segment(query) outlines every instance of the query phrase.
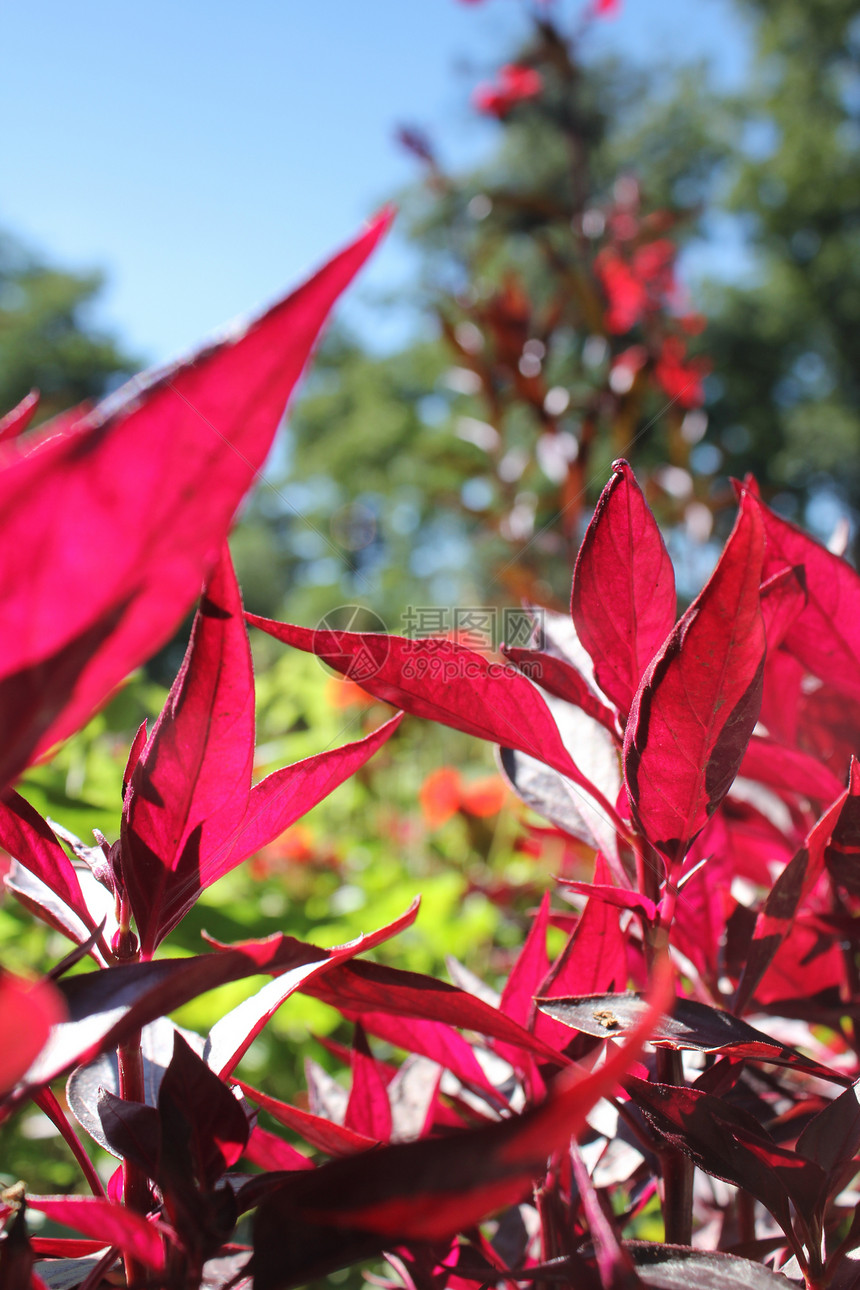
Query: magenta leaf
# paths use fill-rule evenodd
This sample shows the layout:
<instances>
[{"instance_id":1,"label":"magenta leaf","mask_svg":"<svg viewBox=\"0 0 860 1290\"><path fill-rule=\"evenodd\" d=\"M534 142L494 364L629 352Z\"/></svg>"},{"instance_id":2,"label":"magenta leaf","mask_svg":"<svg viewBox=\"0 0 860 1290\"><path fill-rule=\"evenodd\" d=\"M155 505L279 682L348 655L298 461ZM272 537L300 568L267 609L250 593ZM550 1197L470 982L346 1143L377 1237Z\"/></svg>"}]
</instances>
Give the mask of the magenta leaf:
<instances>
[{"instance_id":1,"label":"magenta leaf","mask_svg":"<svg viewBox=\"0 0 860 1290\"><path fill-rule=\"evenodd\" d=\"M79 727L130 671L170 637L216 560L237 507L263 463L289 397L330 308L380 240L390 219L385 215L302 286L232 338L207 348L182 364L139 378L91 411L45 424L20 452L18 443L0 444L0 580L4 588L0 644L0 724L4 732L0 784L7 784L34 756Z\"/></svg>"},{"instance_id":2,"label":"magenta leaf","mask_svg":"<svg viewBox=\"0 0 860 1290\"><path fill-rule=\"evenodd\" d=\"M37 410L40 396L38 390L31 390L13 409L0 418L0 443L15 438L25 431Z\"/></svg>"},{"instance_id":3,"label":"magenta leaf","mask_svg":"<svg viewBox=\"0 0 860 1290\"><path fill-rule=\"evenodd\" d=\"M360 1023L355 1026L355 1034L351 1058L352 1082L344 1119L345 1127L381 1142L388 1142L391 1138L393 1123L386 1082L382 1077L379 1067L372 1054Z\"/></svg>"},{"instance_id":4,"label":"magenta leaf","mask_svg":"<svg viewBox=\"0 0 860 1290\"><path fill-rule=\"evenodd\" d=\"M817 759L798 749L790 748L762 735L752 735L739 770L742 776L782 791L793 792L827 806L843 793L844 785L830 770Z\"/></svg>"},{"instance_id":5,"label":"magenta leaf","mask_svg":"<svg viewBox=\"0 0 860 1290\"><path fill-rule=\"evenodd\" d=\"M314 1168L313 1162L295 1148L278 1136L256 1125L252 1130L244 1152L244 1158L267 1172L276 1171L304 1170Z\"/></svg>"},{"instance_id":6,"label":"magenta leaf","mask_svg":"<svg viewBox=\"0 0 860 1290\"><path fill-rule=\"evenodd\" d=\"M423 717L528 754L546 763L584 788L611 820L616 818L615 810L573 762L548 708L536 687L513 667L493 662L476 652L443 639L410 639L382 634L308 629L248 615L247 620L276 639L319 656L330 666L357 681L373 695L416 716Z\"/></svg>"},{"instance_id":7,"label":"magenta leaf","mask_svg":"<svg viewBox=\"0 0 860 1290\"><path fill-rule=\"evenodd\" d=\"M836 556L788 521L778 516L760 501L756 501L764 522L767 539L767 551L764 570L766 578L786 565L798 571L806 593L806 604L787 630L784 639L784 647L801 661L807 669L842 692L860 698L860 576L843 558Z\"/></svg>"},{"instance_id":8,"label":"magenta leaf","mask_svg":"<svg viewBox=\"0 0 860 1290\"><path fill-rule=\"evenodd\" d=\"M0 844L26 869L40 880L80 921L89 932L94 931L96 925L88 909L75 868L50 827L28 802L15 792L7 791L0 800Z\"/></svg>"},{"instance_id":9,"label":"magenta leaf","mask_svg":"<svg viewBox=\"0 0 860 1290\"><path fill-rule=\"evenodd\" d=\"M374 754L396 728L398 717L357 743L327 751L276 772L252 788L255 737L253 665L238 586L226 545L196 616L184 662L149 739L134 764L124 805L121 850L123 876L138 930L142 953L146 958L192 906L198 894L284 830Z\"/></svg>"},{"instance_id":10,"label":"magenta leaf","mask_svg":"<svg viewBox=\"0 0 860 1290\"><path fill-rule=\"evenodd\" d=\"M577 557L573 578L571 611L578 635L593 660L597 683L626 719L644 671L675 624L676 600L673 566L657 525L628 463L622 459L613 463L613 474L601 495Z\"/></svg>"},{"instance_id":11,"label":"magenta leaf","mask_svg":"<svg viewBox=\"0 0 860 1290\"><path fill-rule=\"evenodd\" d=\"M677 625L644 676L629 716L624 743L625 775L631 804L647 838L672 866L679 865L691 843L723 799L737 773L758 716L765 656L765 635L759 604L759 585L764 546L764 529L754 502L744 494L738 520L711 578Z\"/></svg>"},{"instance_id":12,"label":"magenta leaf","mask_svg":"<svg viewBox=\"0 0 860 1290\"><path fill-rule=\"evenodd\" d=\"M302 990L347 1013L360 1014L366 1027L372 1029L368 1014L375 1012L419 1020L440 1022L477 1031L485 1036L513 1044L556 1065L564 1063L558 1053L537 1039L514 1020L477 998L434 978L369 962L363 961L333 966L322 979L302 985Z\"/></svg>"},{"instance_id":13,"label":"magenta leaf","mask_svg":"<svg viewBox=\"0 0 860 1290\"><path fill-rule=\"evenodd\" d=\"M38 1056L49 1036L52 1027L64 1020L65 1006L61 994L49 980L30 981L12 974L0 968L0 1095L12 1088Z\"/></svg>"},{"instance_id":14,"label":"magenta leaf","mask_svg":"<svg viewBox=\"0 0 860 1290\"><path fill-rule=\"evenodd\" d=\"M277 1122L299 1134L308 1144L328 1155L337 1156L353 1154L377 1145L377 1139L308 1111L297 1108L273 1098L248 1085L240 1079L236 1083L246 1097L272 1116Z\"/></svg>"},{"instance_id":15,"label":"magenta leaf","mask_svg":"<svg viewBox=\"0 0 860 1290\"><path fill-rule=\"evenodd\" d=\"M143 1217L126 1207L101 1198L74 1196L28 1196L27 1201L30 1206L54 1221L63 1224L84 1235L99 1238L103 1245L114 1245L123 1251L132 1255L147 1267L157 1272L163 1271L165 1264L165 1255L161 1237L157 1229Z\"/></svg>"}]
</instances>

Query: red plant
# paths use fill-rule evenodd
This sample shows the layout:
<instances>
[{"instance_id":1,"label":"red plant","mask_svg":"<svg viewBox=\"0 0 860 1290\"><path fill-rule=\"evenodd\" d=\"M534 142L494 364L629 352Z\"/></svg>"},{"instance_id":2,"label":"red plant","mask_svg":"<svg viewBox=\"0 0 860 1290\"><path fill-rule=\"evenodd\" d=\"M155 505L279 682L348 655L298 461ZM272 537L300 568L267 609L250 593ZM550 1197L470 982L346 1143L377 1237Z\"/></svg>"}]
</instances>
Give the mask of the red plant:
<instances>
[{"instance_id":1,"label":"red plant","mask_svg":"<svg viewBox=\"0 0 860 1290\"><path fill-rule=\"evenodd\" d=\"M499 70L498 81L495 85L481 85L474 91L473 102L478 111L500 118L505 117L517 103L536 97L541 92L543 85L541 76L535 69L509 63Z\"/></svg>"},{"instance_id":2,"label":"red plant","mask_svg":"<svg viewBox=\"0 0 860 1290\"><path fill-rule=\"evenodd\" d=\"M535 639L503 650L507 663L453 641L312 630L245 615L223 535L329 303L381 234L380 224L240 338L82 418L71 416L27 441L23 408L0 455L6 622L22 629L4 641L4 770L8 780L48 741L74 726L142 654L144 615L154 616L150 649L186 603L192 577L206 576L186 657L155 727L138 731L127 760L119 841L90 847L53 827L9 787L0 802L0 843L12 856L6 887L74 946L43 983L0 976L0 1116L32 1101L57 1125L93 1195L31 1196L23 1183L0 1197L0 1287L95 1287L103 1279L172 1290L241 1285L286 1290L384 1251L402 1285L460 1289L491 1285L780 1287L851 1287L860 1231L850 1186L860 1169L857 931L860 841L860 575L763 504L752 481L738 486L739 516L706 586L676 622L674 568L630 466L616 462L575 561L570 615L535 614ZM277 837L393 736L405 711L495 742L510 786L594 864L559 881L563 910L544 895L499 995L454 963L454 985L360 957L413 924L418 905L366 936L326 950L282 934L173 958L155 954L204 889ZM245 621L347 673L361 657L363 690L403 711L368 736L253 781L254 688ZM329 1045L349 1067L350 1092L339 1097L311 1070L308 1108L283 1103L237 1077L239 1061L282 1003L299 989L336 1008L353 1027L352 1049ZM260 974L271 979L201 1036L176 1028L167 1015L205 990ZM105 1186L71 1119L119 1162ZM27 1207L77 1232L73 1238L29 1234ZM635 1240L644 1211L660 1206L664 1240ZM210 429L215 409L246 454L236 468L230 443ZM302 1149L257 1122L253 1105L306 1144ZM238 1218L254 1210L252 1245L235 1242ZM30 543L17 545L25 515L13 482L30 505ZM56 505L61 479L86 516ZM69 1115L50 1085L66 1074ZM170 609L153 606L162 582ZM89 954L94 970L68 972Z\"/></svg>"}]
</instances>

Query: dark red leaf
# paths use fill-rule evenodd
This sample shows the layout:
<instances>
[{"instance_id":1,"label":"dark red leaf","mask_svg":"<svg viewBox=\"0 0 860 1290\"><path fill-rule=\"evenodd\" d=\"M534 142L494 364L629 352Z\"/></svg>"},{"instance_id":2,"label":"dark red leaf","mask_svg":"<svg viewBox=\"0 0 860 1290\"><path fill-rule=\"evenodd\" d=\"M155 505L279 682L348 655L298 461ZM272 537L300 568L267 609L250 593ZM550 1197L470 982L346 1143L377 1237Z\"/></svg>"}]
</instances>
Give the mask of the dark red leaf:
<instances>
[{"instance_id":1,"label":"dark red leaf","mask_svg":"<svg viewBox=\"0 0 860 1290\"><path fill-rule=\"evenodd\" d=\"M214 564L237 507L263 463L289 397L330 308L379 241L390 219L384 216L310 280L237 335L208 348L181 365L141 377L91 411L48 423L20 449L17 441L0 445L0 581L4 588L0 639L0 726L5 731L0 764L0 786L9 782L33 757L79 727L124 677L170 637Z\"/></svg>"},{"instance_id":2,"label":"dark red leaf","mask_svg":"<svg viewBox=\"0 0 860 1290\"><path fill-rule=\"evenodd\" d=\"M733 1010L739 1014L743 1012L775 956L791 931L798 908L817 882L824 868L827 845L849 799L849 791L845 790L836 801L815 824L808 835L804 846L798 851L775 881L756 920L752 942L749 948L733 1003ZM860 792L860 785L852 776L852 793Z\"/></svg>"},{"instance_id":3,"label":"dark red leaf","mask_svg":"<svg viewBox=\"0 0 860 1290\"><path fill-rule=\"evenodd\" d=\"M736 526L708 583L679 622L641 681L627 725L624 749L625 774L632 807L648 840L674 866L679 865L692 841L722 801L736 775L759 714L765 652L765 635L759 604L759 584L764 545L763 527L756 505L745 494Z\"/></svg>"},{"instance_id":4,"label":"dark red leaf","mask_svg":"<svg viewBox=\"0 0 860 1290\"><path fill-rule=\"evenodd\" d=\"M388 1146L333 1162L301 1175L298 1186L289 1178L260 1202L255 1223L253 1268L256 1290L285 1290L335 1268L399 1240L441 1240L474 1224L496 1209L519 1200L537 1174L545 1170L547 1156L582 1130L587 1113L598 1099L608 1093L636 1057L647 1037L651 1018L646 1018L624 1045L611 1051L604 1065L586 1076L572 1070L561 1075L540 1107L503 1121L439 1138ZM655 1013L666 1007L671 989L670 976L665 969L657 974ZM287 1228L298 1233L296 1242L285 1243L282 1234Z\"/></svg>"},{"instance_id":5,"label":"dark red leaf","mask_svg":"<svg viewBox=\"0 0 860 1290\"><path fill-rule=\"evenodd\" d=\"M174 1036L174 1053L161 1082L158 1098L159 1114L164 1117L166 1103L171 1102L174 1115L186 1125L189 1133L189 1149L196 1178L202 1189L212 1189L225 1170L239 1159L247 1141L249 1132L248 1120L239 1102L230 1090L192 1049L177 1031Z\"/></svg>"},{"instance_id":6,"label":"dark red leaf","mask_svg":"<svg viewBox=\"0 0 860 1290\"><path fill-rule=\"evenodd\" d=\"M671 560L652 514L626 460L613 462L613 474L601 495L577 557L573 578L571 612L579 637L593 659L597 683L626 719L644 671L674 626L676 610L675 580Z\"/></svg>"},{"instance_id":7,"label":"dark red leaf","mask_svg":"<svg viewBox=\"0 0 860 1290\"><path fill-rule=\"evenodd\" d=\"M695 1000L678 997L674 1003L671 1015L665 1015L653 1022L650 1042L656 1046L707 1053L722 1052L730 1056L790 1067L832 1082L845 1083L846 1077L815 1062L728 1013ZM640 1022L649 1005L641 995L634 993L608 993L566 998L556 996L535 1000L541 1011L567 1026L600 1038L624 1035Z\"/></svg>"},{"instance_id":8,"label":"dark red leaf","mask_svg":"<svg viewBox=\"0 0 860 1290\"><path fill-rule=\"evenodd\" d=\"M629 1076L626 1085L631 1096L653 1126L674 1146L690 1157L699 1168L747 1190L769 1209L785 1233L791 1230L790 1201L805 1215L811 1214L821 1193L825 1173L818 1165L775 1143L764 1131L753 1116L713 1095L690 1088L651 1083Z\"/></svg>"},{"instance_id":9,"label":"dark red leaf","mask_svg":"<svg viewBox=\"0 0 860 1290\"><path fill-rule=\"evenodd\" d=\"M807 1159L813 1161L821 1167L827 1178L827 1190L831 1192L843 1184L842 1170L860 1152L860 1084L855 1082L822 1110L807 1124L797 1141L797 1151Z\"/></svg>"}]
</instances>

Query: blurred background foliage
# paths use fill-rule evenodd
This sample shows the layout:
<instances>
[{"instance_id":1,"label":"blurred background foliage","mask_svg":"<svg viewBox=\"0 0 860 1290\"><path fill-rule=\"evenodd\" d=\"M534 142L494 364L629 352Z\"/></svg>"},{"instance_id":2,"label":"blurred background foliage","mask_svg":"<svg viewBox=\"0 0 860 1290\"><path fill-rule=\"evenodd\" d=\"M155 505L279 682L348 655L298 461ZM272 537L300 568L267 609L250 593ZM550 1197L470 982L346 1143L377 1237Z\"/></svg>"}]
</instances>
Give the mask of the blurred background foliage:
<instances>
[{"instance_id":1,"label":"blurred background foliage","mask_svg":"<svg viewBox=\"0 0 860 1290\"><path fill-rule=\"evenodd\" d=\"M497 147L474 174L449 174L443 148L414 127L401 128L400 141L416 158L416 184L399 198L417 266L409 306L420 322L399 348L381 354L337 324L329 331L261 485L245 508L231 543L249 609L311 625L340 604L366 605L394 632L435 606L441 630L452 630L454 607L566 604L574 552L613 457L629 455L667 534L686 596L702 584L732 513L729 475L752 470L777 508L829 537L839 515L855 523L860 509L860 186L860 6L847 0L735 0L749 23L756 52L753 80L738 93L719 93L702 67L635 73L623 65L580 63L577 33L563 30L545 4L523 49L486 51L487 78L474 107L498 119ZM506 795L489 748L451 732L410 720L372 762L274 845L213 888L164 946L174 955L198 952L202 928L227 941L280 931L332 945L396 916L420 889L425 907L415 928L377 952L391 963L444 975L451 955L495 985L505 977L532 909L554 873L587 870L589 857L532 818ZM6 235L0 241L0 405L10 407L33 386L42 388L44 416L104 392L139 365L115 337L99 334L87 314L100 277L63 272ZM23 779L21 790L39 810L87 840L93 827L118 835L121 776L130 737L142 718L156 716L185 647L182 634L80 734ZM389 711L303 655L288 653L257 638L259 773L371 730ZM246 1077L280 1098L298 1097L309 1033L350 1040L324 1004L293 997L246 1057ZM2 1174L54 1192L75 1181L66 1150L33 1116L2 1131ZM66 950L8 899L0 905L3 959L12 969L49 965ZM687 269L729 237L733 272L694 280ZM209 995L181 1012L182 1023L205 1031L226 1000ZM332 1054L316 1044L314 1059L335 1070Z\"/></svg>"}]
</instances>

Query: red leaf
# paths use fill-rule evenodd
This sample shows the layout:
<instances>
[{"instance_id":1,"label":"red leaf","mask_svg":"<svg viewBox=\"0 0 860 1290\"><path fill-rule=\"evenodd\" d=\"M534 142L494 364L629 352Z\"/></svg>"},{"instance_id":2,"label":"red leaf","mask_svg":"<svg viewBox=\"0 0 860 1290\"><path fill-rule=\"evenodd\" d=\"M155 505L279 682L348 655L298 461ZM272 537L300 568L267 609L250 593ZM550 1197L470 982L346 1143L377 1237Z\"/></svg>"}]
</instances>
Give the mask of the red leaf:
<instances>
[{"instance_id":1,"label":"red leaf","mask_svg":"<svg viewBox=\"0 0 860 1290\"><path fill-rule=\"evenodd\" d=\"M583 786L612 820L617 818L613 807L575 765L538 690L513 667L495 663L476 652L443 639L411 639L375 633L357 633L308 629L248 614L247 621L283 642L317 655L336 670L360 682L365 690L395 707L531 755Z\"/></svg>"},{"instance_id":2,"label":"red leaf","mask_svg":"<svg viewBox=\"0 0 860 1290\"><path fill-rule=\"evenodd\" d=\"M239 826L247 811L254 754L254 691L253 670L238 587L226 546L198 609L184 662L143 752L133 770L124 808L121 851L123 874L144 956L148 958L159 941L176 924L202 888L207 886L207 862L211 853Z\"/></svg>"},{"instance_id":3,"label":"red leaf","mask_svg":"<svg viewBox=\"0 0 860 1290\"><path fill-rule=\"evenodd\" d=\"M65 1005L62 997L50 981L28 981L0 969L0 1094L12 1088L36 1058L48 1038L52 1026L62 1021L65 1015Z\"/></svg>"},{"instance_id":4,"label":"red leaf","mask_svg":"<svg viewBox=\"0 0 860 1290\"><path fill-rule=\"evenodd\" d=\"M337 1156L353 1154L377 1145L377 1140L355 1130L279 1101L266 1095L238 1079L236 1083L246 1097L284 1126L293 1130L312 1146L328 1155Z\"/></svg>"},{"instance_id":5,"label":"red leaf","mask_svg":"<svg viewBox=\"0 0 860 1290\"><path fill-rule=\"evenodd\" d=\"M739 773L744 777L783 791L790 791L825 805L834 801L845 790L841 781L818 760L799 750L787 747L769 738L753 735L744 754Z\"/></svg>"},{"instance_id":6,"label":"red leaf","mask_svg":"<svg viewBox=\"0 0 860 1290\"><path fill-rule=\"evenodd\" d=\"M360 1023L356 1026L354 1043L351 1055L352 1083L344 1120L344 1126L381 1142L390 1141L392 1131L392 1117L386 1083L371 1052Z\"/></svg>"},{"instance_id":7,"label":"red leaf","mask_svg":"<svg viewBox=\"0 0 860 1290\"><path fill-rule=\"evenodd\" d=\"M577 557L573 578L571 613L580 639L593 659L597 683L626 719L644 671L675 624L676 604L674 572L669 555L652 514L626 460L613 463L613 474L601 495Z\"/></svg>"},{"instance_id":8,"label":"red leaf","mask_svg":"<svg viewBox=\"0 0 860 1290\"><path fill-rule=\"evenodd\" d=\"M504 1121L438 1138L388 1146L327 1164L301 1176L296 1186L290 1179L260 1202L255 1223L253 1270L257 1290L305 1283L323 1268L331 1270L355 1254L357 1236L377 1235L377 1242L360 1239L357 1244L371 1252L392 1241L444 1239L475 1224L499 1207L519 1201L536 1175L545 1171L547 1156L581 1131L587 1114L598 1099L609 1093L640 1052L654 1015L666 1008L671 997L671 973L665 960L655 982L654 1009L623 1045L611 1051L602 1067L585 1076L571 1070L559 1076L542 1105ZM282 1238L287 1225L303 1235L288 1247Z\"/></svg>"},{"instance_id":9,"label":"red leaf","mask_svg":"<svg viewBox=\"0 0 860 1290\"><path fill-rule=\"evenodd\" d=\"M104 1245L113 1244L124 1252L132 1255L147 1267L159 1272L165 1268L165 1257L161 1236L155 1227L140 1215L124 1206L99 1198L72 1196L27 1196L28 1206L43 1213L49 1218L85 1235L102 1239Z\"/></svg>"},{"instance_id":10,"label":"red leaf","mask_svg":"<svg viewBox=\"0 0 860 1290\"><path fill-rule=\"evenodd\" d=\"M759 605L759 584L764 545L764 531L755 503L745 494L736 526L708 583L679 622L643 677L628 720L624 749L625 776L632 807L648 840L674 867L681 862L688 847L721 802L739 768L759 713L766 640Z\"/></svg>"},{"instance_id":11,"label":"red leaf","mask_svg":"<svg viewBox=\"0 0 860 1290\"><path fill-rule=\"evenodd\" d=\"M313 1162L281 1138L261 1128L258 1124L252 1131L243 1154L245 1158L265 1171L305 1170L314 1168Z\"/></svg>"},{"instance_id":12,"label":"red leaf","mask_svg":"<svg viewBox=\"0 0 860 1290\"><path fill-rule=\"evenodd\" d=\"M216 559L236 509L264 461L289 396L331 306L379 241L389 221L386 215L306 283L235 337L210 347L182 365L142 377L87 414L46 424L21 454L17 442L0 446L0 581L4 588L0 634L0 725L5 732L0 765L0 785L8 782L37 754L79 727L122 679L170 637Z\"/></svg>"},{"instance_id":13,"label":"red leaf","mask_svg":"<svg viewBox=\"0 0 860 1290\"><path fill-rule=\"evenodd\" d=\"M123 812L122 866L144 956L149 957L160 940L179 922L201 892L297 820L368 759L396 729L398 717L357 743L329 750L271 774L255 787L251 786L255 737L253 667L238 585L226 546L197 613L185 659L163 710L133 770Z\"/></svg>"},{"instance_id":14,"label":"red leaf","mask_svg":"<svg viewBox=\"0 0 860 1290\"><path fill-rule=\"evenodd\" d=\"M473 1030L490 1037L514 1044L526 1051L558 1064L562 1061L558 1054L538 1040L515 1021L476 997L434 978L369 962L361 961L332 967L323 979L302 985L302 990L347 1013L362 1014L364 1022L370 1029L367 1013L374 1012L443 1023Z\"/></svg>"},{"instance_id":15,"label":"red leaf","mask_svg":"<svg viewBox=\"0 0 860 1290\"><path fill-rule=\"evenodd\" d=\"M777 515L759 500L756 504L763 518L767 539L767 551L764 570L766 578L787 564L801 572L807 598L806 605L785 634L784 647L801 661L807 669L841 691L860 698L860 576L844 559L833 554L795 526Z\"/></svg>"},{"instance_id":16,"label":"red leaf","mask_svg":"<svg viewBox=\"0 0 860 1290\"><path fill-rule=\"evenodd\" d=\"M585 679L572 665L557 657L544 651L503 645L501 651L524 675L550 693L580 708L604 726L614 738L618 738L615 715L593 692Z\"/></svg>"},{"instance_id":17,"label":"red leaf","mask_svg":"<svg viewBox=\"0 0 860 1290\"><path fill-rule=\"evenodd\" d=\"M48 824L28 802L17 793L9 791L0 800L0 843L19 863L48 887L81 921L89 931L95 930L95 924L89 912L73 865Z\"/></svg>"},{"instance_id":18,"label":"red leaf","mask_svg":"<svg viewBox=\"0 0 860 1290\"><path fill-rule=\"evenodd\" d=\"M14 408L0 419L0 443L16 438L26 429L36 412L39 401L39 392L33 389Z\"/></svg>"},{"instance_id":19,"label":"red leaf","mask_svg":"<svg viewBox=\"0 0 860 1290\"><path fill-rule=\"evenodd\" d=\"M860 792L860 776L852 775L851 789L844 792L816 823L808 835L804 846L795 855L776 880L756 920L753 936L733 1004L733 1011L739 1014L744 1010L776 954L791 931L798 908L817 882L824 868L827 845L849 800Z\"/></svg>"}]
</instances>

